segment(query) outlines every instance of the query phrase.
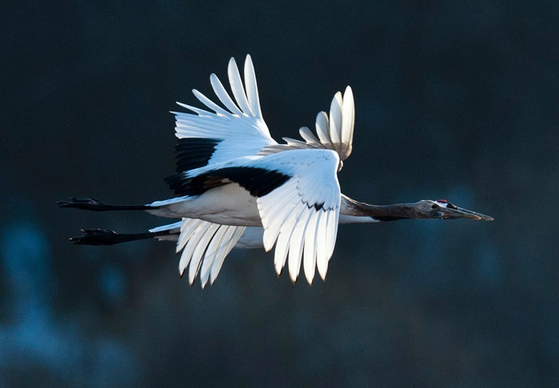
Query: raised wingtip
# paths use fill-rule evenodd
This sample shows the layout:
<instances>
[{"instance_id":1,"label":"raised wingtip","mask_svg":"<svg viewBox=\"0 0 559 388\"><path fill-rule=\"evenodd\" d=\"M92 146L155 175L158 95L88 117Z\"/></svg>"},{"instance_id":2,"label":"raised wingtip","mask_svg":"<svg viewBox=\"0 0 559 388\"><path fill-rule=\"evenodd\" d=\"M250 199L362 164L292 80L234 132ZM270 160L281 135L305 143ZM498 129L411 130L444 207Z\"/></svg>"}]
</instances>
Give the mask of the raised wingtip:
<instances>
[{"instance_id":1,"label":"raised wingtip","mask_svg":"<svg viewBox=\"0 0 559 388\"><path fill-rule=\"evenodd\" d=\"M237 65L236 61L234 57L231 57L228 63L228 66L232 67L231 66L237 67Z\"/></svg>"}]
</instances>

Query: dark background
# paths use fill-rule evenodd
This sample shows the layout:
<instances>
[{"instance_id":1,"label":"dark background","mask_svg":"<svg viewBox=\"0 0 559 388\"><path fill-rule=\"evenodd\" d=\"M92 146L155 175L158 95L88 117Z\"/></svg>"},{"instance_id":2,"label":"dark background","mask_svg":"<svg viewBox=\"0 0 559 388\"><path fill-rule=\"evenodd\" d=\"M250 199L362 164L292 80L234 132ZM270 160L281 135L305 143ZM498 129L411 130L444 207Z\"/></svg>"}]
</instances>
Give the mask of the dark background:
<instances>
[{"instance_id":1,"label":"dark background","mask_svg":"<svg viewBox=\"0 0 559 388\"><path fill-rule=\"evenodd\" d=\"M2 5L0 37L0 386L259 386L349 386L508 387L559 386L559 241L557 237L559 58L559 4L555 1L413 1L237 2L137 1L17 2L18 6ZM272 255L258 250L232 252L214 286L203 290L179 278L173 244L150 241L111 247L75 247L66 240L82 227L108 227L123 232L139 232L166 222L143 213L92 213L57 208L54 201L71 196L91 196L115 203L143 203L171 196L162 179L174 172L174 101L198 104L189 91L194 87L212 96L208 76L214 71L224 80L228 58L234 55L241 64L250 52L257 71L263 113L274 137L295 136L300 125L313 125L317 111L327 109L334 93L351 84L357 101L354 152L339 177L345 195L377 204L444 198L464 207L494 216L495 223L463 221L404 221L380 225L342 225L326 282L290 284L288 276L275 277Z\"/></svg>"}]
</instances>

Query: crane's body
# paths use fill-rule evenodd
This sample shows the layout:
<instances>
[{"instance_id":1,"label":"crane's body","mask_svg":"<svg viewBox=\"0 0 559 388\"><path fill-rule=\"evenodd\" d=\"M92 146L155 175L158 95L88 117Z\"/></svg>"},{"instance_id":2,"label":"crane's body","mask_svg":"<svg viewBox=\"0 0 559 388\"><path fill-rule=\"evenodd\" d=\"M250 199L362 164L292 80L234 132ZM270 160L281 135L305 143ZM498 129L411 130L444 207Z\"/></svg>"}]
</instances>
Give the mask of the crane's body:
<instances>
[{"instance_id":1,"label":"crane's body","mask_svg":"<svg viewBox=\"0 0 559 388\"><path fill-rule=\"evenodd\" d=\"M195 114L176 112L177 158L177 174L165 179L177 197L141 205L107 205L94 199L78 198L59 202L60 206L102 211L111 210L144 210L156 216L181 219L181 221L136 234L120 234L107 230L84 230L84 236L71 239L78 244L104 245L149 238L177 241L177 252L182 252L178 267L181 274L189 267L188 276L191 285L199 274L202 287L216 279L225 258L231 249L264 247L267 252L276 246L274 262L278 275L287 264L291 280L296 281L302 264L308 282L312 283L316 268L324 280L334 248L338 223L365 223L417 218L430 219L466 218L476 220L493 220L487 216L454 206L446 201L423 200L415 203L390 205L372 205L356 201L341 193L337 173L352 151L354 108L352 89L348 87L343 95L339 92L333 98L329 115L321 111L316 118L316 137L306 126L299 130L304 141L285 138L286 144L280 144L273 140L261 113L255 74L251 59L247 56L244 69L244 84L234 59L229 62L228 75L233 98L214 74L210 76L211 85L222 106L218 105L195 89L194 94L209 110L181 104Z\"/></svg>"},{"instance_id":2,"label":"crane's body","mask_svg":"<svg viewBox=\"0 0 559 388\"><path fill-rule=\"evenodd\" d=\"M215 188L198 196L186 197L181 197L180 200L170 200L156 201L150 204L151 209L145 210L151 214L157 216L169 218L181 218L187 215L189 218L200 219L205 221L219 224L239 226L262 226L257 207L256 197L251 196L247 191L237 184L233 183Z\"/></svg>"}]
</instances>

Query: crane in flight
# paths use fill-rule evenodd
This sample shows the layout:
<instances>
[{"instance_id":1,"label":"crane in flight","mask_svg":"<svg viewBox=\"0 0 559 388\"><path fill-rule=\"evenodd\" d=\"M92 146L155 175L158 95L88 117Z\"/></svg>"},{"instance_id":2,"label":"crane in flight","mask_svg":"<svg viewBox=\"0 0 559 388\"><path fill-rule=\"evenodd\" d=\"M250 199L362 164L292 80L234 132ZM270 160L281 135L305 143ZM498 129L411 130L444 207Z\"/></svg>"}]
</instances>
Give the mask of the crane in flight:
<instances>
[{"instance_id":1,"label":"crane in flight","mask_svg":"<svg viewBox=\"0 0 559 388\"><path fill-rule=\"evenodd\" d=\"M182 252L179 262L179 272L181 277L188 267L188 279L191 286L198 276L202 286L215 281L226 257L233 248L263 248L269 252L275 245L274 264L278 276L287 264L291 281L296 282L302 265L308 283L312 284L316 268L324 281L334 249L339 223L366 223L410 219L464 219L492 221L492 217L458 207L444 200L430 200L390 205L372 205L354 200L341 193L337 173L351 153L354 127L354 100L352 90L348 85L344 93L337 92L332 100L329 113L319 112L316 118L316 136L308 127L302 127L299 132L303 140L284 138L282 145L272 138L261 112L255 73L251 57L247 55L244 66L244 83L234 57L229 61L228 75L232 96L214 73L210 77L211 86L222 107L195 89L192 93L208 110L177 103L193 113L175 112L177 144L177 173L165 179L177 197L140 205L109 205L92 198L74 198L58 202L58 206L96 211L129 210L144 210L156 216L179 219L181 221L152 229L146 233L121 234L105 229L85 229L82 236L70 238L75 244L106 245L143 239L176 240L176 252Z\"/></svg>"}]
</instances>

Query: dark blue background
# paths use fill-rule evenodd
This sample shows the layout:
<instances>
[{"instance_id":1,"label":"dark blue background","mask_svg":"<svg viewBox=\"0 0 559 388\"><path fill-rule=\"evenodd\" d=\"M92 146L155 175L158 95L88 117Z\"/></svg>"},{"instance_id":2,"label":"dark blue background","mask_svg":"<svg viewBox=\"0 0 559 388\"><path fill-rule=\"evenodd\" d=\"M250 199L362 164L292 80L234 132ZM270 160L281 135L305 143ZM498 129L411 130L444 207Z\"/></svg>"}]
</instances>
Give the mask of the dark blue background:
<instances>
[{"instance_id":1,"label":"dark blue background","mask_svg":"<svg viewBox=\"0 0 559 388\"><path fill-rule=\"evenodd\" d=\"M2 5L0 32L0 386L416 386L559 386L559 240L557 236L559 59L559 4L555 1L449 1L303 2L251 1L192 2L168 1L98 1L20 2ZM190 91L194 87L210 95L208 76L212 71L225 78L227 60L234 55L241 63L248 52L252 55L258 76L263 113L274 137L295 136L300 125L312 126L316 112L328 108L333 93L351 84L357 101L354 152L339 176L344 193L357 199L378 204L445 198L461 206L495 216L495 223L459 221L406 221L376 225L342 225L326 282L291 284L287 276L276 279L272 255L259 251L233 251L214 286L203 291L179 278L173 244L148 241L113 247L76 247L66 241L82 227L108 227L123 232L142 231L166 222L143 213L99 214L57 208L54 201L71 196L91 196L117 203L143 203L171 196L162 179L174 172L173 101L197 104Z\"/></svg>"}]
</instances>

